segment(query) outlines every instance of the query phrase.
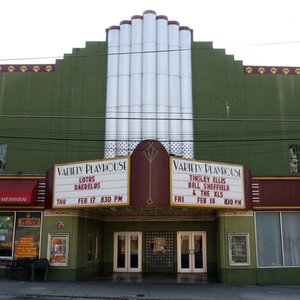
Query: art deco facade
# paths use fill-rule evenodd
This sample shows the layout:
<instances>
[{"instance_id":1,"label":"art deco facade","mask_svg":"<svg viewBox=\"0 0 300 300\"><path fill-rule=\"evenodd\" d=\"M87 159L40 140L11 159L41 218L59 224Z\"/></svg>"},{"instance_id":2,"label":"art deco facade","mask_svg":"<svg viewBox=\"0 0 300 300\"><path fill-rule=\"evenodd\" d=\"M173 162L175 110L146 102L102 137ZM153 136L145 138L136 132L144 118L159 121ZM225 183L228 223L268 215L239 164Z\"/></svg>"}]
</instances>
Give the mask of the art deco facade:
<instances>
[{"instance_id":1,"label":"art deco facade","mask_svg":"<svg viewBox=\"0 0 300 300\"><path fill-rule=\"evenodd\" d=\"M245 66L221 49L215 49L210 42L193 41L191 29L152 11L146 11L140 16L135 16L107 29L107 40L102 42L87 42L85 48L77 48L52 65L0 65L0 257L3 268L11 259L45 257L50 261L49 278L55 280L79 280L103 274L123 272L152 273L194 273L234 284L299 283L300 261L300 211L299 151L300 69L282 66Z\"/></svg>"}]
</instances>

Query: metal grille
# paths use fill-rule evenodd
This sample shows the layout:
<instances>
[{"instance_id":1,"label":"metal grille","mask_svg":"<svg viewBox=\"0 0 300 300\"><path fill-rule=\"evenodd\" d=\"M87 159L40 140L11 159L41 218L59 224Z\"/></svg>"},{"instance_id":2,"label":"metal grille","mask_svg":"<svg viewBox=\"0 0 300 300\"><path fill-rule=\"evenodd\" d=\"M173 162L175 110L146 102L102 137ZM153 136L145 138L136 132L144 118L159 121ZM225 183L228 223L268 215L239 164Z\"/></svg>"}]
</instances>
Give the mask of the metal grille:
<instances>
[{"instance_id":1,"label":"metal grille","mask_svg":"<svg viewBox=\"0 0 300 300\"><path fill-rule=\"evenodd\" d=\"M260 189L259 182L253 182L252 185L252 202L255 203L260 203Z\"/></svg>"},{"instance_id":2,"label":"metal grille","mask_svg":"<svg viewBox=\"0 0 300 300\"><path fill-rule=\"evenodd\" d=\"M6 164L7 148L7 144L0 144L0 173L5 171Z\"/></svg>"},{"instance_id":3,"label":"metal grille","mask_svg":"<svg viewBox=\"0 0 300 300\"><path fill-rule=\"evenodd\" d=\"M174 232L146 232L145 236L146 244L145 254L146 258L146 268L161 267L173 267L174 263Z\"/></svg>"},{"instance_id":4,"label":"metal grille","mask_svg":"<svg viewBox=\"0 0 300 300\"><path fill-rule=\"evenodd\" d=\"M182 157L192 159L194 158L194 143L192 142L182 142Z\"/></svg>"},{"instance_id":5,"label":"metal grille","mask_svg":"<svg viewBox=\"0 0 300 300\"><path fill-rule=\"evenodd\" d=\"M36 192L37 203L41 205L45 203L46 195L46 180L44 179L40 179L36 187L35 194Z\"/></svg>"},{"instance_id":6,"label":"metal grille","mask_svg":"<svg viewBox=\"0 0 300 300\"><path fill-rule=\"evenodd\" d=\"M116 157L116 143L114 142L107 142L105 143L104 156L106 158L112 158Z\"/></svg>"},{"instance_id":7,"label":"metal grille","mask_svg":"<svg viewBox=\"0 0 300 300\"><path fill-rule=\"evenodd\" d=\"M105 148L105 158L112 158L122 156L126 156L131 155L136 147L138 146L139 142L124 142L118 141L120 142L110 142L106 143ZM162 144L170 155L172 155L185 158L193 159L194 157L194 146L193 142L161 142Z\"/></svg>"},{"instance_id":8,"label":"metal grille","mask_svg":"<svg viewBox=\"0 0 300 300\"><path fill-rule=\"evenodd\" d=\"M290 172L293 173L299 173L299 165L300 149L300 145L290 145L289 148L290 167Z\"/></svg>"}]
</instances>

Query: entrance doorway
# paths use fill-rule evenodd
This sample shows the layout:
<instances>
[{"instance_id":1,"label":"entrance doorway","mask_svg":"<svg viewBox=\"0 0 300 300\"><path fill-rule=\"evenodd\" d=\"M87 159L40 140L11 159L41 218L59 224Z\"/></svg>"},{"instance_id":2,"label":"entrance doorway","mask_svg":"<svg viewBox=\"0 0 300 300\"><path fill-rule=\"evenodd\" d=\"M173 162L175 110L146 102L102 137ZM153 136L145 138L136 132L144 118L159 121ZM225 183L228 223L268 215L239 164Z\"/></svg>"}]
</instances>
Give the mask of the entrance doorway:
<instances>
[{"instance_id":1,"label":"entrance doorway","mask_svg":"<svg viewBox=\"0 0 300 300\"><path fill-rule=\"evenodd\" d=\"M177 233L177 269L178 273L207 273L206 245L206 232L202 231L183 231Z\"/></svg>"},{"instance_id":2,"label":"entrance doorway","mask_svg":"<svg viewBox=\"0 0 300 300\"><path fill-rule=\"evenodd\" d=\"M114 232L114 272L141 272L141 266L142 232Z\"/></svg>"}]
</instances>

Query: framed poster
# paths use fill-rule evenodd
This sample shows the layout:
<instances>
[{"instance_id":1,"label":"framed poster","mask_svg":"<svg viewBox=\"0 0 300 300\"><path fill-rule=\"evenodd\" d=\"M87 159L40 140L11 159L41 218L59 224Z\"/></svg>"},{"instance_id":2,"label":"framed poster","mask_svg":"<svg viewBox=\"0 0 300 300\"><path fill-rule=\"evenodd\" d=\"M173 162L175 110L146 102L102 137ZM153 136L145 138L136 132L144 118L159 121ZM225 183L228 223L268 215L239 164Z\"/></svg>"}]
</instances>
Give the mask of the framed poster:
<instances>
[{"instance_id":1,"label":"framed poster","mask_svg":"<svg viewBox=\"0 0 300 300\"><path fill-rule=\"evenodd\" d=\"M165 249L166 242L164 237L154 237L153 240L153 252L157 252L164 251Z\"/></svg>"},{"instance_id":2,"label":"framed poster","mask_svg":"<svg viewBox=\"0 0 300 300\"><path fill-rule=\"evenodd\" d=\"M248 233L242 234L230 233L228 234L229 256L229 265L232 266L250 265L250 258L249 239L249 235Z\"/></svg>"},{"instance_id":3,"label":"framed poster","mask_svg":"<svg viewBox=\"0 0 300 300\"><path fill-rule=\"evenodd\" d=\"M49 261L49 265L52 266L68 266L69 246L69 235L68 233L58 234L53 234L49 233L48 236L48 250L47 257Z\"/></svg>"}]
</instances>

